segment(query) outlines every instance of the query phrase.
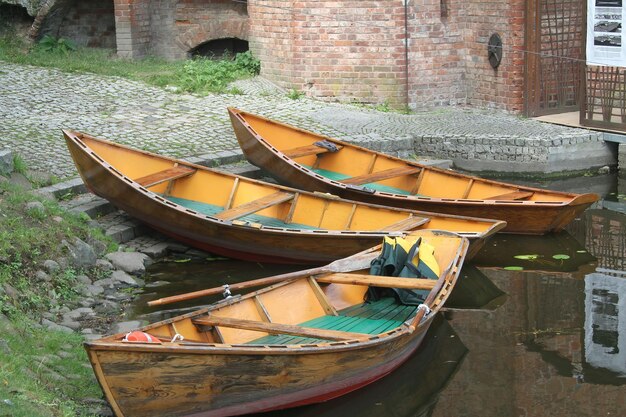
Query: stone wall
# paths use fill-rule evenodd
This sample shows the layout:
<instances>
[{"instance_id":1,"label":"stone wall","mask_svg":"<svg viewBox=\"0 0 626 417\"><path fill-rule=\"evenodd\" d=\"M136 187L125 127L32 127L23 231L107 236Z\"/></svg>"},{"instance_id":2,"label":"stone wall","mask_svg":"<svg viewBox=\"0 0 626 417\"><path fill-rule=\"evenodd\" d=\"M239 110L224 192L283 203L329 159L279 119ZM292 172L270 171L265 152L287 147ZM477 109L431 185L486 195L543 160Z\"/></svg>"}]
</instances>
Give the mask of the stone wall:
<instances>
[{"instance_id":1,"label":"stone wall","mask_svg":"<svg viewBox=\"0 0 626 417\"><path fill-rule=\"evenodd\" d=\"M114 8L113 0L84 1L76 0L68 5L58 29L57 36L73 40L77 45L81 46L107 48L115 49L116 43Z\"/></svg>"}]
</instances>

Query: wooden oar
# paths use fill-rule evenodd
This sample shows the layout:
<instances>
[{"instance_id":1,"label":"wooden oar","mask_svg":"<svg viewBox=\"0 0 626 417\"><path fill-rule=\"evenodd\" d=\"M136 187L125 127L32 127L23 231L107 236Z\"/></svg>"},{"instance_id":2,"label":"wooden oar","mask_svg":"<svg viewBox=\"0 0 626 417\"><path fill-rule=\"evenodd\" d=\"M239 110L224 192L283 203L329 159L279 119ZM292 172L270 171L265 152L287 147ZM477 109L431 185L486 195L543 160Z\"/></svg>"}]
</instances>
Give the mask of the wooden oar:
<instances>
[{"instance_id":1,"label":"wooden oar","mask_svg":"<svg viewBox=\"0 0 626 417\"><path fill-rule=\"evenodd\" d=\"M305 276L339 272L349 272L369 268L372 260L379 255L378 246L349 257L337 260L325 266L299 271L233 284L228 287L231 291L273 284L280 282ZM223 286L162 298L148 302L149 306L163 305L221 293L225 290Z\"/></svg>"}]
</instances>

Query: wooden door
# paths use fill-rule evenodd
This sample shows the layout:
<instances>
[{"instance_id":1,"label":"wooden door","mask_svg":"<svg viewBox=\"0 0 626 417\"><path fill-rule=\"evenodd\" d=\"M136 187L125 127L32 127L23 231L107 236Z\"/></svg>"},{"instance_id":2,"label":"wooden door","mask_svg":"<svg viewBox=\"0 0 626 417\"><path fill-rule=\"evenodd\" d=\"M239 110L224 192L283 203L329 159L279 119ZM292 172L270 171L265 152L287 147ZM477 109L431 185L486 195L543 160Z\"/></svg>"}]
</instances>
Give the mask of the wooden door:
<instances>
[{"instance_id":1,"label":"wooden door","mask_svg":"<svg viewBox=\"0 0 626 417\"><path fill-rule=\"evenodd\" d=\"M528 0L526 22L526 79L525 112L527 116L531 117L579 110L582 72L584 67L584 45L586 0Z\"/></svg>"}]
</instances>

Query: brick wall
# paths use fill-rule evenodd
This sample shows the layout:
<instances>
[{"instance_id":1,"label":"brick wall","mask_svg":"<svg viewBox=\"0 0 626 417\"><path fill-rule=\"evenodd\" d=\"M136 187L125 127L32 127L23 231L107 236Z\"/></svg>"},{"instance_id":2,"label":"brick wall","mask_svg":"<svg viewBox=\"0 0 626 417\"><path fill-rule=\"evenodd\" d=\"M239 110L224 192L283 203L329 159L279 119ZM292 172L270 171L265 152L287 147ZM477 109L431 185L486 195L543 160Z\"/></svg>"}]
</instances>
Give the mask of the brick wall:
<instances>
[{"instance_id":1,"label":"brick wall","mask_svg":"<svg viewBox=\"0 0 626 417\"><path fill-rule=\"evenodd\" d=\"M185 59L190 49L210 40L224 38L236 38L248 40L248 18L245 4L228 0L116 0L116 21L118 28L118 55L136 58L148 55L154 55L172 59Z\"/></svg>"},{"instance_id":2,"label":"brick wall","mask_svg":"<svg viewBox=\"0 0 626 417\"><path fill-rule=\"evenodd\" d=\"M336 0L332 1L284 1L276 8L276 1L249 1L250 27L250 49L262 61L262 74L283 87L296 89L320 98L373 103L388 102L399 107L406 104L407 92L404 39L405 35L403 0L373 1ZM524 47L524 1L520 0L419 0L410 0L407 7L408 57L408 104L415 109L444 105L471 104L481 107L493 107L518 112L523 108L523 55L510 53L508 48ZM495 72L487 61L487 40L494 31L501 34L506 50L502 63Z\"/></svg>"},{"instance_id":3,"label":"brick wall","mask_svg":"<svg viewBox=\"0 0 626 417\"><path fill-rule=\"evenodd\" d=\"M58 36L73 40L79 46L110 48L116 48L114 9L113 0L100 0L87 2L76 0L67 5L67 8L59 27Z\"/></svg>"},{"instance_id":4,"label":"brick wall","mask_svg":"<svg viewBox=\"0 0 626 417\"><path fill-rule=\"evenodd\" d=\"M249 12L251 25L250 50L262 61L262 74L282 86L299 90L316 97L370 103L388 102L399 106L405 101L404 34L404 10L401 0L377 1L325 1L313 1L281 2L278 9L274 1L250 1Z\"/></svg>"},{"instance_id":5,"label":"brick wall","mask_svg":"<svg viewBox=\"0 0 626 417\"><path fill-rule=\"evenodd\" d=\"M408 13L409 29L409 74L410 84L409 103L412 108L418 109L435 106L465 104L468 96L465 66L466 47L464 43L464 23L466 3L460 0L432 0L416 1L409 1Z\"/></svg>"},{"instance_id":6,"label":"brick wall","mask_svg":"<svg viewBox=\"0 0 626 417\"><path fill-rule=\"evenodd\" d=\"M521 112L524 106L523 95L525 54L520 51L524 49L525 27L525 12L526 2L522 0L474 0L467 4L465 20L465 73L467 74L468 102L479 107L493 107L514 112ZM500 66L495 70L490 66L487 60L487 43L492 33L500 34L503 44L503 57Z\"/></svg>"}]
</instances>

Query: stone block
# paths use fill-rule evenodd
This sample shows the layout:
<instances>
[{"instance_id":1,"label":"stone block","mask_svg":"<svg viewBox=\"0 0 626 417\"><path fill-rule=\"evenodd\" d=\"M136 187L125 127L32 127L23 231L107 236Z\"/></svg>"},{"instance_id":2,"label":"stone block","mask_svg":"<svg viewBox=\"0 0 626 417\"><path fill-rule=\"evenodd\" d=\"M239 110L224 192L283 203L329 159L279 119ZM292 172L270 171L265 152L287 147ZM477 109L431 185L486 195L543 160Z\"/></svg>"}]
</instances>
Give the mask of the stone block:
<instances>
[{"instance_id":1,"label":"stone block","mask_svg":"<svg viewBox=\"0 0 626 417\"><path fill-rule=\"evenodd\" d=\"M13 154L10 150L0 150L0 175L8 175L12 173L14 169Z\"/></svg>"}]
</instances>

